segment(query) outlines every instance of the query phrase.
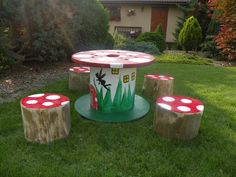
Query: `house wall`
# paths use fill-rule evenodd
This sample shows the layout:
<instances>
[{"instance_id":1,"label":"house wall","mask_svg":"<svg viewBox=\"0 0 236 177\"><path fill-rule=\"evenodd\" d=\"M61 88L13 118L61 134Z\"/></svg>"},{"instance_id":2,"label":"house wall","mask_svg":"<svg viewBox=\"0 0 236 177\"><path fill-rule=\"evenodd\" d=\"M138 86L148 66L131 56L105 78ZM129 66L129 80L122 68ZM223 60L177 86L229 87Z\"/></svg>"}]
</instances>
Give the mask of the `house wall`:
<instances>
[{"instance_id":1,"label":"house wall","mask_svg":"<svg viewBox=\"0 0 236 177\"><path fill-rule=\"evenodd\" d=\"M150 5L143 5L125 4L121 6L121 20L119 21L110 21L109 26L110 24L109 32L112 34L114 31L115 26L125 26L138 27L142 27L142 32L150 32L151 22L151 16L152 6ZM166 34L166 42L174 42L174 38L172 33L174 32L177 24L178 18L178 17L183 15L181 11L175 6L169 6L168 11L167 31ZM128 16L127 14L129 9L134 9L135 11L135 15L133 16Z\"/></svg>"},{"instance_id":2,"label":"house wall","mask_svg":"<svg viewBox=\"0 0 236 177\"><path fill-rule=\"evenodd\" d=\"M173 33L175 30L177 25L178 17L184 16L183 15L182 11L175 6L170 6L168 12L167 30L166 37L166 42L174 42L174 38Z\"/></svg>"},{"instance_id":3,"label":"house wall","mask_svg":"<svg viewBox=\"0 0 236 177\"><path fill-rule=\"evenodd\" d=\"M109 28L110 33L113 33L114 31L114 27L117 26L125 26L138 27L142 27L142 32L148 32L150 31L151 13L151 6L149 5L143 5L145 6L139 5L129 4L125 4L121 6L121 20L119 21L110 21L110 30ZM135 11L135 15L133 16L128 16L127 14L129 9L134 9ZM143 7L145 8L142 8Z\"/></svg>"}]
</instances>

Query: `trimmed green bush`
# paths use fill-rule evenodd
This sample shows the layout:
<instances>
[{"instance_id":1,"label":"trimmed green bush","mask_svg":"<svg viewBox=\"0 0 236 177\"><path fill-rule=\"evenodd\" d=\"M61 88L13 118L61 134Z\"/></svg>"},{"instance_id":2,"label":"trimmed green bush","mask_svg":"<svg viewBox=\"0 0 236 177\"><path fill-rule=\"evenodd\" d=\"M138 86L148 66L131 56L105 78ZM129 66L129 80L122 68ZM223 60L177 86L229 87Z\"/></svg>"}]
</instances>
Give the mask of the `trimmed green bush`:
<instances>
[{"instance_id":1,"label":"trimmed green bush","mask_svg":"<svg viewBox=\"0 0 236 177\"><path fill-rule=\"evenodd\" d=\"M157 55L161 54L160 53L159 49L151 42L146 42L144 41L138 42L131 40L129 40L120 48L124 50L136 51L152 54Z\"/></svg>"},{"instance_id":2,"label":"trimmed green bush","mask_svg":"<svg viewBox=\"0 0 236 177\"><path fill-rule=\"evenodd\" d=\"M123 47L127 41L127 38L121 34L116 31L113 33L114 44L114 48L115 48L119 49Z\"/></svg>"},{"instance_id":3,"label":"trimmed green bush","mask_svg":"<svg viewBox=\"0 0 236 177\"><path fill-rule=\"evenodd\" d=\"M142 41L146 42L150 42L154 44L159 50L161 52L162 52L166 49L166 45L164 37L159 33L155 32L146 32L144 33L143 33L137 38L137 42L141 42Z\"/></svg>"},{"instance_id":4,"label":"trimmed green bush","mask_svg":"<svg viewBox=\"0 0 236 177\"><path fill-rule=\"evenodd\" d=\"M197 50L201 42L202 38L202 31L200 25L195 17L192 16L188 18L184 24L182 29L181 30L179 34L179 38L178 39L179 43L183 49L187 52L192 49Z\"/></svg>"}]
</instances>

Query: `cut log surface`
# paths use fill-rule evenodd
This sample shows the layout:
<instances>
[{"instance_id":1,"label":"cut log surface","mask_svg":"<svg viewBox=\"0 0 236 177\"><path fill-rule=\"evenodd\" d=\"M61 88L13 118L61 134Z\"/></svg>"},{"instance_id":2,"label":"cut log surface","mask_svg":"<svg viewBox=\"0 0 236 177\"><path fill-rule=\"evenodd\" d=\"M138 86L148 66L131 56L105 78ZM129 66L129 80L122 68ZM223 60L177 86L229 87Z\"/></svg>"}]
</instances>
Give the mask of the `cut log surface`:
<instances>
[{"instance_id":1,"label":"cut log surface","mask_svg":"<svg viewBox=\"0 0 236 177\"><path fill-rule=\"evenodd\" d=\"M89 82L90 72L90 68L88 67L74 67L69 69L69 89L72 90L78 90L80 92L89 92Z\"/></svg>"},{"instance_id":2,"label":"cut log surface","mask_svg":"<svg viewBox=\"0 0 236 177\"><path fill-rule=\"evenodd\" d=\"M203 112L204 108L203 104L199 101L198 100L187 97L179 96L167 96L165 97L161 97L157 99L156 104L156 108L154 120L154 130L161 136L168 138L187 139L191 139L197 136L200 127L201 119Z\"/></svg>"},{"instance_id":3,"label":"cut log surface","mask_svg":"<svg viewBox=\"0 0 236 177\"><path fill-rule=\"evenodd\" d=\"M155 102L155 100L159 97L164 96L173 95L173 88L174 78L170 76L158 75L145 75L142 89L142 94L144 97L145 98L151 102Z\"/></svg>"},{"instance_id":4,"label":"cut log surface","mask_svg":"<svg viewBox=\"0 0 236 177\"><path fill-rule=\"evenodd\" d=\"M21 108L23 123L25 138L29 141L43 143L48 143L61 138L68 136L70 129L71 125L70 120L70 103L68 98L62 95L56 94L44 93L40 93L42 94L37 94L26 97L21 100Z\"/></svg>"}]
</instances>

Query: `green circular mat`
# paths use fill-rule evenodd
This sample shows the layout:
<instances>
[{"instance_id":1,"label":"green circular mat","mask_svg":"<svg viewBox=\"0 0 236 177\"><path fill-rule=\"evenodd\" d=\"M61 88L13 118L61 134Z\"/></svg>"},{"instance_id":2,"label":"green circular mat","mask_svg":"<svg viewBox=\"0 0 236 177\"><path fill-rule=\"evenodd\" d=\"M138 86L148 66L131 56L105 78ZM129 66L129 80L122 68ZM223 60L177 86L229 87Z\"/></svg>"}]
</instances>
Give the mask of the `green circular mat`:
<instances>
[{"instance_id":1,"label":"green circular mat","mask_svg":"<svg viewBox=\"0 0 236 177\"><path fill-rule=\"evenodd\" d=\"M105 113L91 109L90 106L90 95L88 94L77 99L77 100L75 103L75 108L78 113L82 116L88 119L97 121L106 122L124 122L136 120L143 117L143 116L147 114L150 108L150 106L148 102L143 98L141 96L135 95L135 101L133 109L130 110L125 112L107 113Z\"/></svg>"}]
</instances>

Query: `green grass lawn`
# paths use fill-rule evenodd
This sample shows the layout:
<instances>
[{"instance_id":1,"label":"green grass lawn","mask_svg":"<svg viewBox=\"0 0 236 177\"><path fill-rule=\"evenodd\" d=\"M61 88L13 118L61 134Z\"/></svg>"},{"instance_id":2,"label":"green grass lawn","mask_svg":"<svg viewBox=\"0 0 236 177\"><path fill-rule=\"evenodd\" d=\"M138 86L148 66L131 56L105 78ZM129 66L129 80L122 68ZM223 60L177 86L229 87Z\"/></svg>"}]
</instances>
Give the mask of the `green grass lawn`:
<instances>
[{"instance_id":1,"label":"green grass lawn","mask_svg":"<svg viewBox=\"0 0 236 177\"><path fill-rule=\"evenodd\" d=\"M147 67L138 70L137 87L137 93L140 94L143 80L143 75L147 73L156 73L169 74L175 77L175 84L174 89L176 95L184 95L199 99L204 103L205 109L200 129L199 136L194 139L189 141L171 140L160 137L154 133L152 125L154 108L153 105L147 116L135 122L110 124L91 121L83 119L76 112L73 105L75 101L80 96L75 92L69 91L67 87L67 80L56 83L36 92L53 92L63 94L71 98L72 126L70 134L68 138L46 145L35 144L28 142L24 139L19 101L12 102L0 105L0 177L73 177L77 176L86 177L158 177L236 177L236 171L236 68L221 68L205 65L195 65L157 63Z\"/></svg>"}]
</instances>

